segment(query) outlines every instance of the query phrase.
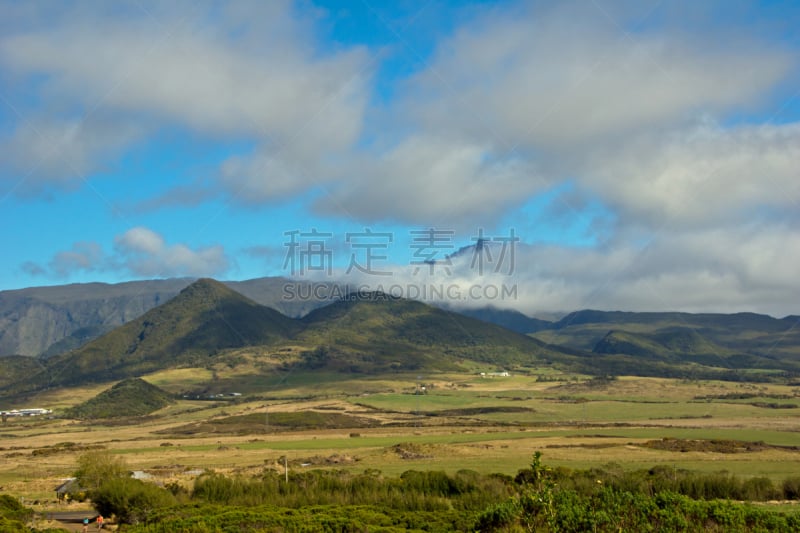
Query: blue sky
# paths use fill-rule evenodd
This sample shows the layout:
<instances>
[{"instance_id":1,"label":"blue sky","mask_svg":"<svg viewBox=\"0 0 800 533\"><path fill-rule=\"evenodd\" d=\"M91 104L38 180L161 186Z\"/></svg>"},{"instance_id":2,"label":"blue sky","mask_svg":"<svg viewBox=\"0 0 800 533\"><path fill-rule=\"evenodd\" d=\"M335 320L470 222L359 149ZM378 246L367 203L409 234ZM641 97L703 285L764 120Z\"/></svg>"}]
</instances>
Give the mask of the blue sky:
<instances>
[{"instance_id":1,"label":"blue sky","mask_svg":"<svg viewBox=\"0 0 800 533\"><path fill-rule=\"evenodd\" d=\"M517 299L493 303L533 313L581 308L799 313L800 214L800 9L795 2L638 2L597 0L558 2L325 2L118 2L3 2L0 6L0 235L0 290L62 283L198 276L233 279L286 275L287 232L330 232L333 277L341 278L355 252L345 235L369 229L394 236L379 252L398 283L414 283L414 231L433 229L448 237L435 251L437 259L473 242L481 228L488 237L517 234L513 275L489 278L456 259L444 282L464 285L503 283L520 286Z\"/></svg>"}]
</instances>

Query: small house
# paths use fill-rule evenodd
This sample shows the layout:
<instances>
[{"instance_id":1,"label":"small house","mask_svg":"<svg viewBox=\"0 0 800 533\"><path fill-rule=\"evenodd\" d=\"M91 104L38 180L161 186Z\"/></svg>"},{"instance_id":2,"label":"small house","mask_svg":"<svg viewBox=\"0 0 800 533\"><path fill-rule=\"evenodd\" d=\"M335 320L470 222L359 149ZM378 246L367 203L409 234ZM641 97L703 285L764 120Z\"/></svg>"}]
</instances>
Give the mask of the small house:
<instances>
[{"instance_id":1,"label":"small house","mask_svg":"<svg viewBox=\"0 0 800 533\"><path fill-rule=\"evenodd\" d=\"M67 479L55 488L56 495L59 502L74 500L83 500L86 491L79 485L76 477L67 478Z\"/></svg>"}]
</instances>

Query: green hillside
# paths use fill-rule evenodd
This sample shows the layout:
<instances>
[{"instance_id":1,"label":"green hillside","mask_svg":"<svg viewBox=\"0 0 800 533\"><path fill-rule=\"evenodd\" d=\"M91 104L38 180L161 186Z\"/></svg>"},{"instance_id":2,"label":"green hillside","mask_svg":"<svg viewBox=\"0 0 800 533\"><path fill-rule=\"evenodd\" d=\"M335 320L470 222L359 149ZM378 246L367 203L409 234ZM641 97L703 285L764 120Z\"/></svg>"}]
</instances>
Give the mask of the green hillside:
<instances>
[{"instance_id":1,"label":"green hillside","mask_svg":"<svg viewBox=\"0 0 800 533\"><path fill-rule=\"evenodd\" d=\"M676 338L685 337L686 331L691 331L712 345L737 353L747 353L764 357L777 356L800 361L800 320L795 315L779 319L764 315L752 313L718 314L620 312L584 310L568 314L547 330L536 332L534 336L544 341L590 351L610 330L641 334L652 334Z\"/></svg>"},{"instance_id":2,"label":"green hillside","mask_svg":"<svg viewBox=\"0 0 800 533\"><path fill-rule=\"evenodd\" d=\"M72 384L82 380L107 381L129 377L181 364L201 364L205 358L230 348L269 344L289 337L298 331L298 323L270 308L262 306L235 292L219 282L208 279L201 279L182 290L175 298L128 323L74 351L47 360L47 375L50 385Z\"/></svg>"},{"instance_id":3,"label":"green hillside","mask_svg":"<svg viewBox=\"0 0 800 533\"><path fill-rule=\"evenodd\" d=\"M181 291L175 298L80 348L45 360L43 368L30 372L18 383L7 383L3 395L12 396L45 388L118 380L176 367L209 367L227 362L233 366L247 360L253 366L249 372L262 372L276 364L269 354L281 354L282 368L359 373L460 370L476 362L505 368L574 360L574 350L559 350L527 336L484 322L418 302L394 298L381 294L363 294L358 298L349 298L315 310L301 320L291 319L270 308L261 306L214 280L199 280ZM242 356L233 353L244 348L254 348Z\"/></svg>"},{"instance_id":4,"label":"green hillside","mask_svg":"<svg viewBox=\"0 0 800 533\"><path fill-rule=\"evenodd\" d=\"M599 354L623 354L668 361L682 361L701 359L713 359L718 363L735 353L731 350L715 344L696 331L688 328L674 327L661 329L651 334L643 333L636 333L614 330L610 331L604 338L595 345L592 351Z\"/></svg>"},{"instance_id":5,"label":"green hillside","mask_svg":"<svg viewBox=\"0 0 800 533\"><path fill-rule=\"evenodd\" d=\"M602 356L593 360L591 364L597 371L669 376L702 375L729 378L737 376L729 371L764 369L785 372L795 376L800 370L800 329L795 316L782 319L752 313L722 314L658 313L610 312L586 310L572 313L555 323L551 329L536 332L533 336L545 342L564 347L589 351Z\"/></svg>"},{"instance_id":6,"label":"green hillside","mask_svg":"<svg viewBox=\"0 0 800 533\"><path fill-rule=\"evenodd\" d=\"M532 335L522 335L499 326L419 302L391 297L381 293L358 293L313 311L301 319L293 319L247 298L215 280L201 279L185 288L171 300L75 350L46 359L1 357L0 391L7 397L54 387L76 385L88 382L108 382L181 367L217 372L237 367L231 387L247 382L259 383L259 377L275 371L354 373L425 372L475 370L477 365L512 370L553 364L564 370L597 375L616 374L724 379L740 379L742 370L755 379L800 375L800 332L794 316L781 319L752 314L723 315L676 313L634 313L583 311L571 314Z\"/></svg>"},{"instance_id":7,"label":"green hillside","mask_svg":"<svg viewBox=\"0 0 800 533\"><path fill-rule=\"evenodd\" d=\"M67 413L70 417L86 419L98 419L143 416L165 407L173 402L172 396L159 388L139 378L131 378L122 381L87 401L72 408Z\"/></svg>"},{"instance_id":8,"label":"green hillside","mask_svg":"<svg viewBox=\"0 0 800 533\"><path fill-rule=\"evenodd\" d=\"M79 329L67 336L54 343L38 356L44 359L60 354L68 352L79 348L92 340L112 331L119 326L103 325L98 325L94 326L89 326Z\"/></svg>"},{"instance_id":9,"label":"green hillside","mask_svg":"<svg viewBox=\"0 0 800 533\"><path fill-rule=\"evenodd\" d=\"M536 340L492 324L410 300L395 298L379 293L363 293L315 310L303 319L306 329L296 337L305 344L321 347L321 351L311 355L309 363L327 367L361 372L395 370L402 371L457 369L458 361L469 360L503 366L540 364L553 358L562 358L565 354L551 348Z\"/></svg>"},{"instance_id":10,"label":"green hillside","mask_svg":"<svg viewBox=\"0 0 800 533\"><path fill-rule=\"evenodd\" d=\"M500 309L493 307L483 307L485 308L467 309L452 309L456 312L486 322L492 323L513 331L524 334L532 333L553 327L552 322L527 316L515 310L504 309Z\"/></svg>"},{"instance_id":11,"label":"green hillside","mask_svg":"<svg viewBox=\"0 0 800 533\"><path fill-rule=\"evenodd\" d=\"M0 389L12 385L41 372L43 368L42 363L36 358L25 356L7 356L5 357L0 357Z\"/></svg>"},{"instance_id":12,"label":"green hillside","mask_svg":"<svg viewBox=\"0 0 800 533\"><path fill-rule=\"evenodd\" d=\"M593 352L599 354L622 354L651 359L659 359L672 360L676 359L667 347L641 334L637 334L621 331L612 330L595 345Z\"/></svg>"},{"instance_id":13,"label":"green hillside","mask_svg":"<svg viewBox=\"0 0 800 533\"><path fill-rule=\"evenodd\" d=\"M657 312L634 312L582 310L570 313L554 324L554 329L559 329L586 324L635 324L657 326L665 324L678 324L689 325L699 328L724 329L729 330L742 329L755 330L767 332L781 332L787 329L785 321L765 315L754 313L735 313L731 314L709 313Z\"/></svg>"}]
</instances>

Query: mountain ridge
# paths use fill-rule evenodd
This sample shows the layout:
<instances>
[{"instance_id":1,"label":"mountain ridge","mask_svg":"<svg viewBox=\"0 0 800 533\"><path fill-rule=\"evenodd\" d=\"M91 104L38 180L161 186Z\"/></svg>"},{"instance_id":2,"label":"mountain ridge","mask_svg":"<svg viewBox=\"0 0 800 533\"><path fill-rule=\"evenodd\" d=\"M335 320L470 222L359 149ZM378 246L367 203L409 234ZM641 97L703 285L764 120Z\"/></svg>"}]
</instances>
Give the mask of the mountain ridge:
<instances>
[{"instance_id":1,"label":"mountain ridge","mask_svg":"<svg viewBox=\"0 0 800 533\"><path fill-rule=\"evenodd\" d=\"M142 315L149 310L169 300L194 281L194 277L173 279L133 281L114 284L95 282L29 288L0 291L0 357L13 354L48 357L74 349L110 330ZM552 322L528 316L512 309L500 309L489 306L480 308L456 308L451 305L438 305L445 309L493 323L520 333L530 334L553 329L564 330L581 324L620 323L645 323L660 320L684 322L693 327L699 325L698 320L715 321L724 320L751 328L756 320L771 332L784 331L798 323L800 316L794 315L778 318L756 313L732 313L637 312L585 310L574 311ZM268 277L239 281L223 281L225 285L261 304L273 308L290 317L300 317L331 302L311 298L286 298L285 285L309 283L280 277ZM592 345L582 345L581 349L591 350Z\"/></svg>"},{"instance_id":2,"label":"mountain ridge","mask_svg":"<svg viewBox=\"0 0 800 533\"><path fill-rule=\"evenodd\" d=\"M163 367L161 359L170 358L178 362L208 355L222 349L235 348L287 337L297 329L293 321L273 309L258 304L215 280L201 278L182 290L176 297L135 319L73 351L53 357L47 361L49 386L61 385L79 378L103 372L105 380L129 377Z\"/></svg>"},{"instance_id":3,"label":"mountain ridge","mask_svg":"<svg viewBox=\"0 0 800 533\"><path fill-rule=\"evenodd\" d=\"M294 319L253 301L214 280L201 278L182 290L175 298L77 349L45 360L43 370L13 390L19 393L92 381L103 382L141 376L156 371L183 366L207 367L232 350L245 348L254 353L291 353L297 356L291 363L301 368L363 373L408 371L458 370L464 360L500 365L531 364L562 355L558 350L530 337L494 325L415 301L395 298L377 293L346 299L316 310L302 319Z\"/></svg>"},{"instance_id":4,"label":"mountain ridge","mask_svg":"<svg viewBox=\"0 0 800 533\"><path fill-rule=\"evenodd\" d=\"M555 322L523 322L546 328L527 335L461 313L379 293L346 294L343 299L314 309L300 319L290 317L234 291L229 284L210 279L198 279L182 289L176 296L118 327L67 352L47 358L13 358L3 364L7 374L23 378L19 387L7 380L0 388L17 393L89 381L105 381L134 377L176 366L210 367L237 350L256 367L262 367L267 360L282 361L285 368L358 373L445 371L462 369L465 361L502 368L526 367L556 364L562 369L592 374L685 375L699 375L722 379L735 379L738 370L757 369L800 375L800 330L793 315L780 319L754 313L716 314L611 312L588 310L574 312ZM486 308L482 315L517 320L525 316ZM80 330L62 341L80 344Z\"/></svg>"}]
</instances>

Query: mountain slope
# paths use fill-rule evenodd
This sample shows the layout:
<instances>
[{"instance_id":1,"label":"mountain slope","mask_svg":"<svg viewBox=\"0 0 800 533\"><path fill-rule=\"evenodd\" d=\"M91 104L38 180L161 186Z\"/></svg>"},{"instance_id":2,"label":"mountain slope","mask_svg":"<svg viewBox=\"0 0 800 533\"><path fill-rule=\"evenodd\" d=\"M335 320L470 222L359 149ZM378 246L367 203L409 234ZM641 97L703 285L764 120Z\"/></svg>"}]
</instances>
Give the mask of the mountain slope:
<instances>
[{"instance_id":1,"label":"mountain slope","mask_svg":"<svg viewBox=\"0 0 800 533\"><path fill-rule=\"evenodd\" d=\"M492 307L483 307L485 308L467 309L452 309L453 311L476 319L495 324L515 332L523 334L527 334L551 328L554 324L548 321L530 317L524 314L514 310L504 309L500 309Z\"/></svg>"},{"instance_id":2,"label":"mountain slope","mask_svg":"<svg viewBox=\"0 0 800 533\"><path fill-rule=\"evenodd\" d=\"M590 324L634 324L646 326L662 326L666 324L674 324L690 326L697 328L722 329L730 331L745 329L772 333L784 331L787 327L784 320L774 318L770 316L754 313L735 313L731 314L709 313L653 312L634 312L583 310L570 313L554 324L553 329L564 329L568 327Z\"/></svg>"},{"instance_id":3,"label":"mountain slope","mask_svg":"<svg viewBox=\"0 0 800 533\"><path fill-rule=\"evenodd\" d=\"M800 372L800 324L791 317L779 319L753 313L719 314L608 312L585 310L569 314L553 325L552 329L536 332L534 336L548 343L601 354L618 369L636 365L638 361L646 360L672 364L694 363L724 369L768 369Z\"/></svg>"},{"instance_id":4,"label":"mountain slope","mask_svg":"<svg viewBox=\"0 0 800 533\"><path fill-rule=\"evenodd\" d=\"M0 292L0 355L14 354L36 356L44 352L55 343L83 328L100 326L117 327L141 315L150 309L170 299L192 281L187 279L173 279L123 283L112 285L100 283L77 284L49 287L38 287Z\"/></svg>"},{"instance_id":5,"label":"mountain slope","mask_svg":"<svg viewBox=\"0 0 800 533\"><path fill-rule=\"evenodd\" d=\"M625 374L681 376L706 376L716 379L734 379L739 369L767 369L800 373L800 329L794 317L779 320L761 315L695 315L684 313L609 313L594 311L577 312L529 337L496 325L421 303L377 293L350 294L343 300L315 309L302 319L293 319L253 301L215 280L201 279L184 288L176 297L79 348L47 359L11 357L0 369L13 378L0 380L4 395L12 396L49 387L118 380L178 366L219 370L226 365L241 365L237 372L252 377L268 368L324 369L343 372L431 372L482 368L513 368L555 363L568 370L597 374ZM81 335L91 336L92 330L80 330L61 342L81 342Z\"/></svg>"},{"instance_id":6,"label":"mountain slope","mask_svg":"<svg viewBox=\"0 0 800 533\"><path fill-rule=\"evenodd\" d=\"M324 352L314 354L314 364L360 371L401 370L410 371L454 368L458 361L469 360L503 366L541 362L564 354L531 338L489 323L414 301L395 298L379 293L362 293L313 311L302 319L307 328L297 336L298 340L323 348Z\"/></svg>"},{"instance_id":7,"label":"mountain slope","mask_svg":"<svg viewBox=\"0 0 800 533\"><path fill-rule=\"evenodd\" d=\"M27 379L31 376L41 373L44 368L42 364L38 359L26 356L8 356L6 357L0 357L0 390L21 382Z\"/></svg>"},{"instance_id":8,"label":"mountain slope","mask_svg":"<svg viewBox=\"0 0 800 533\"><path fill-rule=\"evenodd\" d=\"M13 354L49 357L75 349L169 300L196 280L189 278L135 281L116 284L92 283L27 288L18 290L0 291L0 357ZM273 308L290 317L299 317L320 306L329 303L316 298L307 281L294 281L279 277L265 277L248 280L222 282L228 287L260 304ZM334 284L323 284L329 288Z\"/></svg>"},{"instance_id":9,"label":"mountain slope","mask_svg":"<svg viewBox=\"0 0 800 533\"><path fill-rule=\"evenodd\" d=\"M247 348L245 358L258 366L260 354L295 354L281 363L307 369L325 368L334 371L361 372L462 370L472 361L505 368L568 360L574 355L501 327L414 301L398 299L380 294L363 294L358 298L339 301L314 311L301 320L291 319L270 308L259 305L216 281L204 279L193 283L168 302L80 348L44 361L44 369L18 385L5 387L5 395L12 396L45 388L124 379L178 366L207 367L219 360L209 358L233 349Z\"/></svg>"},{"instance_id":10,"label":"mountain slope","mask_svg":"<svg viewBox=\"0 0 800 533\"><path fill-rule=\"evenodd\" d=\"M650 334L642 333L633 333L615 330L610 331L603 339L596 344L592 351L599 354L620 354L631 355L653 359L674 360L692 360L696 358L715 358L720 360L734 353L729 349L716 345L692 329L676 327L662 329Z\"/></svg>"},{"instance_id":11,"label":"mountain slope","mask_svg":"<svg viewBox=\"0 0 800 533\"><path fill-rule=\"evenodd\" d=\"M50 359L46 362L49 385L61 385L87 379L102 381L129 377L182 363L196 362L227 348L266 344L287 338L299 330L296 322L274 310L260 305L228 288L220 282L208 279L201 279L182 290L175 298L128 323L74 351Z\"/></svg>"},{"instance_id":12,"label":"mountain slope","mask_svg":"<svg viewBox=\"0 0 800 533\"><path fill-rule=\"evenodd\" d=\"M94 419L143 416L149 414L170 404L174 401L171 395L157 387L139 378L129 378L118 383L94 397L70 409L68 415L72 417Z\"/></svg>"}]
</instances>

